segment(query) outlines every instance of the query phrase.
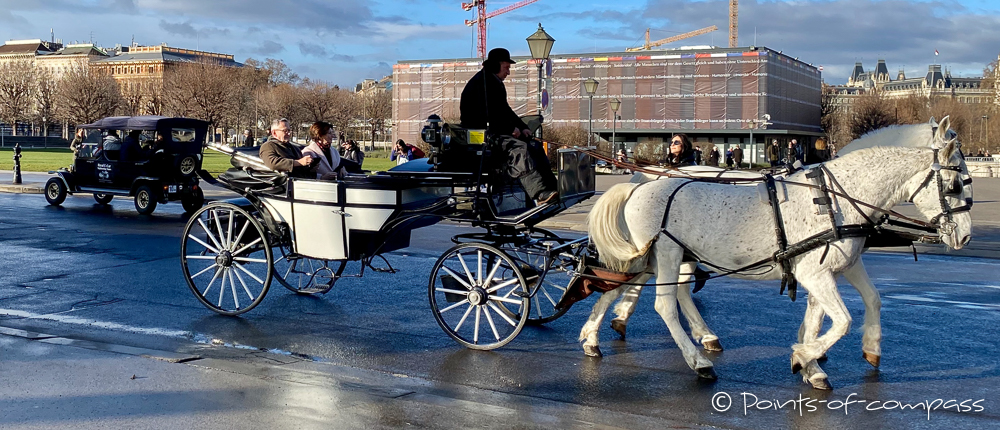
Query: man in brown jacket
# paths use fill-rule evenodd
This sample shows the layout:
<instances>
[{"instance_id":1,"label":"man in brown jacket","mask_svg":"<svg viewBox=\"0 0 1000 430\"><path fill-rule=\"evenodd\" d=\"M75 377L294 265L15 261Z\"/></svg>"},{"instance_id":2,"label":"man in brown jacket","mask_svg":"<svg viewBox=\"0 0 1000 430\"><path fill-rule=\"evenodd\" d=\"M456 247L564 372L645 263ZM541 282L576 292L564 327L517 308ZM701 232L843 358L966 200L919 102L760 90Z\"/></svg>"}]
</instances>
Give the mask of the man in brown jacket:
<instances>
[{"instance_id":1,"label":"man in brown jacket","mask_svg":"<svg viewBox=\"0 0 1000 430\"><path fill-rule=\"evenodd\" d=\"M271 128L271 137L260 147L259 155L267 167L275 171L288 173L295 177L314 178L315 174L312 170L313 158L307 155L303 156L302 151L290 142L290 132L287 119L280 119L273 122Z\"/></svg>"}]
</instances>

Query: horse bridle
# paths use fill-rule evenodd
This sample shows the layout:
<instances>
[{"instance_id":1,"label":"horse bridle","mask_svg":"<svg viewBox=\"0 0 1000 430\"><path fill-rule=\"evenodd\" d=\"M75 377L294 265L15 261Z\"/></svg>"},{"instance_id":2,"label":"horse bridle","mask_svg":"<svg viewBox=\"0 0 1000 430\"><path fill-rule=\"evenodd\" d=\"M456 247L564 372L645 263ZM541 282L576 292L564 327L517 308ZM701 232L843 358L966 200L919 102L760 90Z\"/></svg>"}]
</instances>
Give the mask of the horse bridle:
<instances>
[{"instance_id":1,"label":"horse bridle","mask_svg":"<svg viewBox=\"0 0 1000 430\"><path fill-rule=\"evenodd\" d=\"M938 196L941 212L930 219L929 223L937 226L941 233L947 235L953 234L957 226L953 219L953 214L970 211L973 205L973 200L971 192L972 179L970 175L962 172L961 166L942 166L939 161L939 154L940 148L933 147L933 160L930 170L925 178L909 197L908 201L912 202L916 195L934 179L937 186ZM963 194L967 187L970 191L964 205L953 208L947 203L947 197L951 195L958 195ZM959 174L946 191L940 170L951 170ZM931 134L936 134L936 127L934 127L935 132ZM961 151L959 142L959 151Z\"/></svg>"}]
</instances>

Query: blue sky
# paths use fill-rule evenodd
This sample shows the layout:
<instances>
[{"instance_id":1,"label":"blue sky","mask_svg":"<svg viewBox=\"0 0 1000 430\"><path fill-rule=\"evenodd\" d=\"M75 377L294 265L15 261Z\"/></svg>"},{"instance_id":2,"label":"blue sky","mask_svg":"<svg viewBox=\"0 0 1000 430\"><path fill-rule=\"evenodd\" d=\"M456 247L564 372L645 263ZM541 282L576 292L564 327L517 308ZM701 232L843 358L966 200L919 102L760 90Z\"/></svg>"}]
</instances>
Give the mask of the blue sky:
<instances>
[{"instance_id":1,"label":"blue sky","mask_svg":"<svg viewBox=\"0 0 1000 430\"><path fill-rule=\"evenodd\" d=\"M391 65L400 60L473 57L474 53L474 30L463 23L474 15L461 9L461 0L364 1L357 0L0 0L0 39L49 38L50 27L65 43L94 41L105 46L135 42L145 45L160 44L234 54L237 60L280 58L302 76L346 86L391 73ZM910 77L925 74L928 64L939 63L961 76L980 76L984 65L1000 55L1000 0L929 1L919 0L740 0L739 44L765 46L824 68L824 81L843 84L856 60L870 70L878 59L885 59L893 76L902 67ZM587 1L541 0L490 20L488 47L507 47L515 55L528 55L525 37L533 33L540 21L555 39L554 54L618 51L639 44L647 27L652 28L650 37L657 39L713 25L721 30L669 45L728 45L728 0L609 0ZM487 1L488 10L499 9L516 1Z\"/></svg>"}]
</instances>

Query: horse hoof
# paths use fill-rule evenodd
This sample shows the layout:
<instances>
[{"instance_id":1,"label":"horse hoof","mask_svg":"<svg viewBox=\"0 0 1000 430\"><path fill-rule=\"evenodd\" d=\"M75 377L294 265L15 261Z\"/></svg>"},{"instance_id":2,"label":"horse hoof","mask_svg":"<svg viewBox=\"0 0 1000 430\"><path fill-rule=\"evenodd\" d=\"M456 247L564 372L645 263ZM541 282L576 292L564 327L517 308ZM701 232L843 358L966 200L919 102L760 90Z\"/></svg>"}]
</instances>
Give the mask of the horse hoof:
<instances>
[{"instance_id":1,"label":"horse hoof","mask_svg":"<svg viewBox=\"0 0 1000 430\"><path fill-rule=\"evenodd\" d=\"M719 352L723 351L723 347L718 339L703 342L703 346L706 351L712 351Z\"/></svg>"},{"instance_id":2,"label":"horse hoof","mask_svg":"<svg viewBox=\"0 0 1000 430\"><path fill-rule=\"evenodd\" d=\"M611 320L611 328L620 335L620 340L625 340L626 336L626 323L620 320Z\"/></svg>"},{"instance_id":3,"label":"horse hoof","mask_svg":"<svg viewBox=\"0 0 1000 430\"><path fill-rule=\"evenodd\" d=\"M878 368L880 363L880 356L878 355L867 352L863 352L863 357L872 367Z\"/></svg>"},{"instance_id":4,"label":"horse hoof","mask_svg":"<svg viewBox=\"0 0 1000 430\"><path fill-rule=\"evenodd\" d=\"M810 383L814 389L821 390L832 390L832 387L829 382L828 378L819 378L815 380L811 380Z\"/></svg>"},{"instance_id":5,"label":"horse hoof","mask_svg":"<svg viewBox=\"0 0 1000 430\"><path fill-rule=\"evenodd\" d=\"M825 361L829 358L828 357L825 353L818 358L817 357L817 361Z\"/></svg>"},{"instance_id":6,"label":"horse hoof","mask_svg":"<svg viewBox=\"0 0 1000 430\"><path fill-rule=\"evenodd\" d=\"M791 372L794 374L798 373L802 370L803 366L800 363L796 362L792 364L791 368Z\"/></svg>"},{"instance_id":7,"label":"horse hoof","mask_svg":"<svg viewBox=\"0 0 1000 430\"><path fill-rule=\"evenodd\" d=\"M583 347L585 355L591 357L602 357L603 355L598 345L584 345Z\"/></svg>"},{"instance_id":8,"label":"horse hoof","mask_svg":"<svg viewBox=\"0 0 1000 430\"><path fill-rule=\"evenodd\" d=\"M710 380L717 380L717 375L714 370L714 367L705 367L701 368L695 369L697 373L699 378Z\"/></svg>"}]
</instances>

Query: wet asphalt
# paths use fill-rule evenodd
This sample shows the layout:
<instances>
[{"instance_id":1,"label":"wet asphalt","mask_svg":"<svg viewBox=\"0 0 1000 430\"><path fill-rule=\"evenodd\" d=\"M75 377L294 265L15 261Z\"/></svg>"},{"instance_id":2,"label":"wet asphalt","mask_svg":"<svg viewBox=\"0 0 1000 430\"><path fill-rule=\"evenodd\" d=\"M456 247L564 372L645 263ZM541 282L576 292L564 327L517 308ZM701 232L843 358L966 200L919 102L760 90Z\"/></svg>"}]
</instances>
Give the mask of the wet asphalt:
<instances>
[{"instance_id":1,"label":"wet asphalt","mask_svg":"<svg viewBox=\"0 0 1000 430\"><path fill-rule=\"evenodd\" d=\"M585 357L576 339L594 298L578 304L561 318L542 327L528 327L511 344L494 351L470 351L456 344L437 326L427 303L427 280L431 265L465 227L441 224L416 231L410 248L388 255L396 275L368 271L363 278L342 278L330 293L313 298L296 295L275 284L261 305L241 317L219 317L198 303L186 285L179 263L179 240L186 218L178 205L162 205L153 216L136 215L130 200L116 199L109 208L96 205L90 196L72 196L60 207L48 206L41 195L0 194L0 328L0 381L9 388L0 392L0 427L10 428L277 427L396 428L400 427L597 428L725 427L729 428L986 428L998 425L997 327L1000 322L1000 284L997 280L998 259L923 254L917 263L907 254L870 252L863 258L883 300L882 366L875 370L861 358L860 335L863 308L859 296L845 284L841 291L855 321L850 333L835 345L822 365L835 389L831 392L813 390L789 371L789 352L806 304L777 295L778 284L725 279L713 281L694 299L727 350L710 354L720 379L713 382L701 381L687 368L647 295L643 296L623 342L606 325L601 332L603 359ZM354 275L361 269L352 262L345 273Z\"/></svg>"}]
</instances>

